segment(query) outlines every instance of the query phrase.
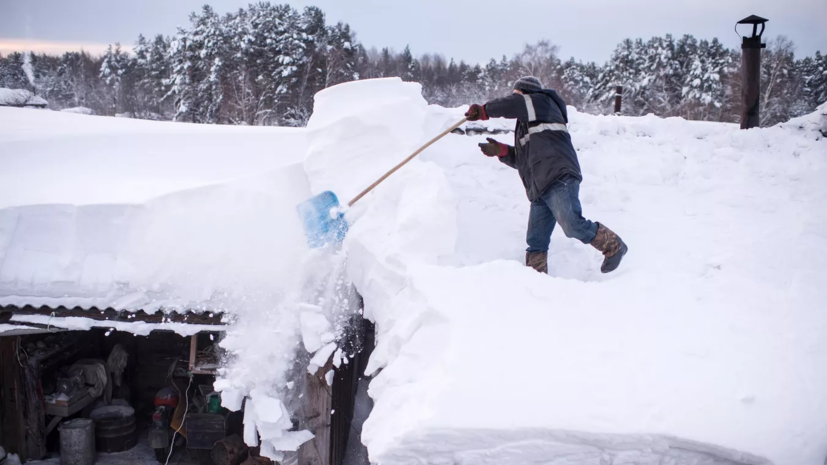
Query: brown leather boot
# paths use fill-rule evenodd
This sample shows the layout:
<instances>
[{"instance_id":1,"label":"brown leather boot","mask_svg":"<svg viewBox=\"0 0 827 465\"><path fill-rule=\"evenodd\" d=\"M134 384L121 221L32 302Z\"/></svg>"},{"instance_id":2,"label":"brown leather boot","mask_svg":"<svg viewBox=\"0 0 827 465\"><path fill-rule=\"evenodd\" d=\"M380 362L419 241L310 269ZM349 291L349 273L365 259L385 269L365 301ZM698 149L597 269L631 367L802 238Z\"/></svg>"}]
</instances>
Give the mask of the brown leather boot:
<instances>
[{"instance_id":1,"label":"brown leather boot","mask_svg":"<svg viewBox=\"0 0 827 465\"><path fill-rule=\"evenodd\" d=\"M547 274L547 252L526 252L526 265L534 269L539 272Z\"/></svg>"},{"instance_id":2,"label":"brown leather boot","mask_svg":"<svg viewBox=\"0 0 827 465\"><path fill-rule=\"evenodd\" d=\"M593 247L602 252L604 256L604 260L601 266L601 272L606 273L613 271L618 267L622 258L629 249L617 234L598 222L598 230L596 236L590 243Z\"/></svg>"}]
</instances>

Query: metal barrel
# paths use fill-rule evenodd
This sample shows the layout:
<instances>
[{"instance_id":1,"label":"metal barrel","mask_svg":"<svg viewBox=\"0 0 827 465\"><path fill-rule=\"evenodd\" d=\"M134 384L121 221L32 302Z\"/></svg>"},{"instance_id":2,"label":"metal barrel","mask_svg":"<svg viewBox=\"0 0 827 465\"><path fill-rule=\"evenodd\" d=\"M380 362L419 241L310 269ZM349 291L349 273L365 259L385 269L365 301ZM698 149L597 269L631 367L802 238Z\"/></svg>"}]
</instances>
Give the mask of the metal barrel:
<instances>
[{"instance_id":1,"label":"metal barrel","mask_svg":"<svg viewBox=\"0 0 827 465\"><path fill-rule=\"evenodd\" d=\"M60 459L61 465L90 465L94 464L96 459L95 440L95 424L93 420L84 418L80 418L61 423L59 427L60 445Z\"/></svg>"}]
</instances>

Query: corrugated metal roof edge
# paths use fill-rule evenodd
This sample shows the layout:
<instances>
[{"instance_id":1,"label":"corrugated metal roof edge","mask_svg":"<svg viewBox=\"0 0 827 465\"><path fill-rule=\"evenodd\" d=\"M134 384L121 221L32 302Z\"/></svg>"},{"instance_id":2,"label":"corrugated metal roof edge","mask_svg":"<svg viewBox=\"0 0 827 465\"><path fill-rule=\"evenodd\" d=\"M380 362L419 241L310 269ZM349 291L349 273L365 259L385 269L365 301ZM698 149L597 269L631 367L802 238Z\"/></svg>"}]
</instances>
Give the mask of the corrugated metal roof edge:
<instances>
[{"instance_id":1,"label":"corrugated metal roof edge","mask_svg":"<svg viewBox=\"0 0 827 465\"><path fill-rule=\"evenodd\" d=\"M188 324L211 325L227 325L224 312L201 311L197 312L190 310L184 312L174 311L167 312L160 310L149 314L143 310L131 311L108 308L102 309L95 307L84 308L79 306L74 307L56 306L58 307L42 306L38 307L27 305L22 307L16 306L0 306L0 323L7 321L15 314L20 315L41 315L61 317L75 317L88 318L100 321L111 321L160 323L171 322Z\"/></svg>"}]
</instances>

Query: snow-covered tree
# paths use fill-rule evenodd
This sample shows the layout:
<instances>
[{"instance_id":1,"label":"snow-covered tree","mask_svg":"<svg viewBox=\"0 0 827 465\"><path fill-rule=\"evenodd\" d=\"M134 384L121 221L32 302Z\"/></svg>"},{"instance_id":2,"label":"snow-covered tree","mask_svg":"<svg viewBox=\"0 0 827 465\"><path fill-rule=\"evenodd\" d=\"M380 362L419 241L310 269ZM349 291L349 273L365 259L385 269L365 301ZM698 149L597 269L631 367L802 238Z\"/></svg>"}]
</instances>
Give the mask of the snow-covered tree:
<instances>
[{"instance_id":1,"label":"snow-covered tree","mask_svg":"<svg viewBox=\"0 0 827 465\"><path fill-rule=\"evenodd\" d=\"M643 72L646 65L646 56L641 38L634 41L626 39L617 46L608 62L603 68L594 87L590 93L590 100L603 106L608 113L615 96L615 86L623 85L623 96L622 113L626 115L640 115L645 109L645 98Z\"/></svg>"},{"instance_id":2,"label":"snow-covered tree","mask_svg":"<svg viewBox=\"0 0 827 465\"><path fill-rule=\"evenodd\" d=\"M802 60L798 60L795 65L795 74L800 81L801 87L801 91L799 97L793 105L793 111L794 116L799 116L806 113L814 108L827 101L827 56L823 55L818 50L813 57L806 57Z\"/></svg>"},{"instance_id":3,"label":"snow-covered tree","mask_svg":"<svg viewBox=\"0 0 827 465\"><path fill-rule=\"evenodd\" d=\"M397 61L397 69L396 74L405 81L411 81L414 79L415 67L415 61L408 45L400 55Z\"/></svg>"},{"instance_id":4,"label":"snow-covered tree","mask_svg":"<svg viewBox=\"0 0 827 465\"><path fill-rule=\"evenodd\" d=\"M725 100L724 78L730 65L731 57L716 38L711 42L704 40L699 42L695 55L690 62L688 74L685 75L682 91L683 106L686 118L703 120L718 119Z\"/></svg>"},{"instance_id":5,"label":"snow-covered tree","mask_svg":"<svg viewBox=\"0 0 827 465\"><path fill-rule=\"evenodd\" d=\"M4 88L34 90L33 86L30 83L23 68L24 60L23 54L18 52L13 52L5 58L0 58L0 87Z\"/></svg>"},{"instance_id":6,"label":"snow-covered tree","mask_svg":"<svg viewBox=\"0 0 827 465\"><path fill-rule=\"evenodd\" d=\"M114 48L110 44L104 55L100 70L100 77L108 88L111 105L107 113L113 115L118 113L124 110L123 101L123 82L129 71L132 64L128 54L122 50L120 44L116 43Z\"/></svg>"},{"instance_id":7,"label":"snow-covered tree","mask_svg":"<svg viewBox=\"0 0 827 465\"><path fill-rule=\"evenodd\" d=\"M769 42L767 48L762 50L761 65L761 126L770 126L787 120L792 117L791 106L797 99L802 87L800 80L796 79L794 75L795 66L794 47L793 43L786 36L778 36Z\"/></svg>"},{"instance_id":8,"label":"snow-covered tree","mask_svg":"<svg viewBox=\"0 0 827 465\"><path fill-rule=\"evenodd\" d=\"M578 110L583 111L597 110L594 104L588 101L590 91L593 87L599 73L597 66L594 62L586 63L579 62L572 58L562 64L562 84L558 91L565 101L570 105L575 106Z\"/></svg>"},{"instance_id":9,"label":"snow-covered tree","mask_svg":"<svg viewBox=\"0 0 827 465\"><path fill-rule=\"evenodd\" d=\"M512 67L516 72L517 75L511 75L512 79L517 79L523 76L529 75L537 77L546 87L555 88L559 88L562 83L561 77L562 73L561 65L561 61L558 56L559 50L558 46L546 40L542 40L535 44L527 44L522 51L514 57Z\"/></svg>"}]
</instances>

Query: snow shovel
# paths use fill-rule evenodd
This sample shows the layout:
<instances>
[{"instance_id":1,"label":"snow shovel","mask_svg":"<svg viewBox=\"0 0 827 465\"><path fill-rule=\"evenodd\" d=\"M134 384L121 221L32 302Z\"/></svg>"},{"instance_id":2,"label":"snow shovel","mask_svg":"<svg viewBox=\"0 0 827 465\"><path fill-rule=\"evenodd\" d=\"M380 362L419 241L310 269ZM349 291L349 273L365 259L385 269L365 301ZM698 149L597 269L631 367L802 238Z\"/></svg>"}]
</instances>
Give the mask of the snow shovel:
<instances>
[{"instance_id":1,"label":"snow shovel","mask_svg":"<svg viewBox=\"0 0 827 465\"><path fill-rule=\"evenodd\" d=\"M325 191L296 206L297 210L303 222L309 246L314 249L329 243L342 242L347 232L348 226L343 213L339 208L340 204L337 195L331 191ZM411 160L428 147L467 121L467 117L459 121L429 141L414 152L349 201L347 206L351 207L359 200L392 174Z\"/></svg>"}]
</instances>

